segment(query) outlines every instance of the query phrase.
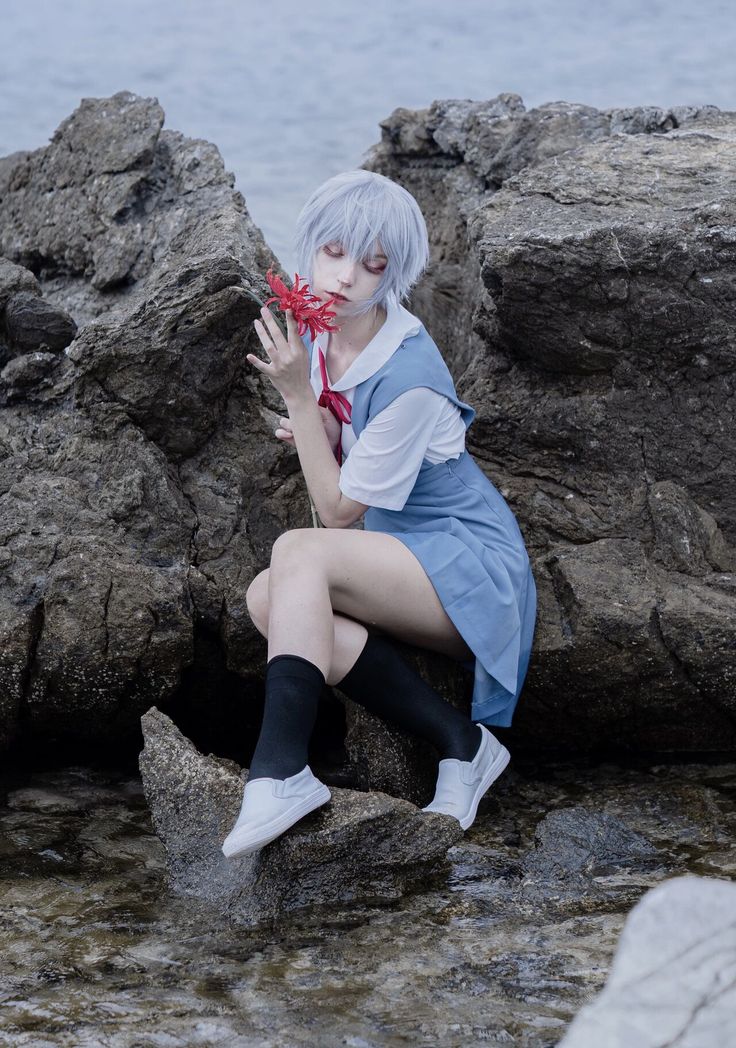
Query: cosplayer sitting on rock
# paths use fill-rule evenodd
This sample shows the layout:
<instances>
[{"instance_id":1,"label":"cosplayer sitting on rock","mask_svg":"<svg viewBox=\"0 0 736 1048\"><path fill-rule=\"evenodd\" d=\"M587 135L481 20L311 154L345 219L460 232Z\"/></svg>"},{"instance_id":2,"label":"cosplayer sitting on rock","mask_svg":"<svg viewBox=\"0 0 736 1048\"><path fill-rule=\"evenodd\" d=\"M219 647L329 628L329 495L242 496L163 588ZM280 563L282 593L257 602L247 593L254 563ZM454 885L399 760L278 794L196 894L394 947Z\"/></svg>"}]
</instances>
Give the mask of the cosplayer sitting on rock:
<instances>
[{"instance_id":1,"label":"cosplayer sitting on rock","mask_svg":"<svg viewBox=\"0 0 736 1048\"><path fill-rule=\"evenodd\" d=\"M425 221L414 197L391 179L362 169L329 178L308 200L297 221L296 250L298 268L322 303L334 298L335 330L302 339L291 311L287 311L287 340L267 307L255 323L267 360L248 354L248 361L271 380L287 406L275 436L296 446L307 487L324 527L286 531L273 545L269 568L254 578L247 595L249 614L268 642L263 724L250 767L239 816L222 847L227 858L254 852L331 798L328 787L316 778L307 764L308 745L324 683L333 685L375 715L431 742L440 756L435 797L424 811L446 813L467 829L474 820L480 799L507 765L510 754L484 725L509 725L527 667L534 628L536 594L525 545L511 509L465 449L465 434L475 410L458 398L447 366L421 321L401 304L427 265L429 254ZM444 701L399 655L392 638L457 658L475 671L471 718ZM325 388L328 401L341 393L343 423L317 402ZM364 530L349 528L364 516Z\"/></svg>"}]
</instances>

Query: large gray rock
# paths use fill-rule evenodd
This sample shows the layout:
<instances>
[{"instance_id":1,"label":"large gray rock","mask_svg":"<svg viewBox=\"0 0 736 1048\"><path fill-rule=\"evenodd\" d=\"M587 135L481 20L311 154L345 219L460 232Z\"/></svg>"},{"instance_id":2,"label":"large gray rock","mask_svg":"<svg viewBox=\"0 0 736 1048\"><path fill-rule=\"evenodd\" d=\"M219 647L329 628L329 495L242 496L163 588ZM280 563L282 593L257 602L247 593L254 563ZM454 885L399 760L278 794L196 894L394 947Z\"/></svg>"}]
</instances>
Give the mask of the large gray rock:
<instances>
[{"instance_id":1,"label":"large gray rock","mask_svg":"<svg viewBox=\"0 0 736 1048\"><path fill-rule=\"evenodd\" d=\"M736 350L736 115L711 108L605 110L555 103L526 113L517 95L502 95L488 102L436 102L427 110L394 112L366 166L395 178L416 196L428 220L434 262L415 303L454 369L460 392L479 412L469 435L469 448L513 506L533 555L541 605L534 654L515 726L515 745L549 749L727 750L736 746L736 558L736 488L732 481L736 450L733 403Z\"/></svg>"},{"instance_id":2,"label":"large gray rock","mask_svg":"<svg viewBox=\"0 0 736 1048\"><path fill-rule=\"evenodd\" d=\"M212 904L236 922L249 925L275 921L296 913L303 915L342 905L347 908L394 901L444 867L447 849L463 836L456 819L418 811L412 804L381 794L332 789L332 800L255 855L226 860L220 846L239 813L246 776L234 762L200 754L165 715L154 707L141 718L145 745L140 757L140 769L156 832L165 845L170 886L175 892L198 897Z\"/></svg>"},{"instance_id":3,"label":"large gray rock","mask_svg":"<svg viewBox=\"0 0 736 1048\"><path fill-rule=\"evenodd\" d=\"M600 110L559 102L527 112L518 95L481 102L440 101L421 113L398 109L383 125L384 137L366 164L395 178L417 195L431 230L433 265L411 302L445 352L464 396L479 409L469 448L516 509L535 561L540 607L535 649L511 744L559 752L616 746L642 750L727 750L736 746L733 544L736 514L731 478L734 286L733 193L734 115L711 108ZM277 394L244 364L245 353L260 346L250 324L256 308L243 289L267 292L262 277L272 258L215 146L165 129L158 101L122 92L108 99L85 99L44 148L0 159L0 611L0 746L10 745L22 732L112 740L137 731L141 711L196 689L208 722L217 723L222 679L246 708L262 671L264 647L246 615L245 592L279 532L310 520L296 456L271 436ZM383 743L370 719L350 711L347 744L361 783L424 799L433 775L431 752L394 734ZM429 670L456 703L467 705L467 684L433 663Z\"/></svg>"},{"instance_id":4,"label":"large gray rock","mask_svg":"<svg viewBox=\"0 0 736 1048\"><path fill-rule=\"evenodd\" d=\"M43 148L0 159L0 286L0 431L0 610L0 748L26 733L112 740L139 731L139 715L154 702L163 703L177 691L203 643L218 646L220 662L236 677L254 680L261 668L261 644L245 612L245 590L282 529L308 521L307 501L293 457L271 436L276 397L245 363L245 353L260 348L251 323L258 309L243 290L249 286L265 297L264 273L273 259L213 145L162 129L163 113L156 101L121 92L109 99L85 99Z\"/></svg>"},{"instance_id":5,"label":"large gray rock","mask_svg":"<svg viewBox=\"0 0 736 1048\"><path fill-rule=\"evenodd\" d=\"M736 885L729 882L697 877L684 877L669 881L649 891L628 916L606 986L599 996L579 1013L558 1048L657 1048L665 1044L674 1048L718 1048L736 1043Z\"/></svg>"}]
</instances>

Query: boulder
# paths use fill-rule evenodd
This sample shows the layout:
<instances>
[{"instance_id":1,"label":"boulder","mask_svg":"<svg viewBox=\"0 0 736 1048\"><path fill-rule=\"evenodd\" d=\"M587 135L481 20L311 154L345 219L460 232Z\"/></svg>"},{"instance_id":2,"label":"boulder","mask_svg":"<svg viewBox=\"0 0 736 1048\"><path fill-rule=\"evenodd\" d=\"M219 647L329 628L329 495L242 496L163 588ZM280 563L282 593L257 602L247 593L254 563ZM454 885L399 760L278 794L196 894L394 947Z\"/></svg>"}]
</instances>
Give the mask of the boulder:
<instances>
[{"instance_id":1,"label":"boulder","mask_svg":"<svg viewBox=\"0 0 736 1048\"><path fill-rule=\"evenodd\" d=\"M711 107L608 110L557 102L528 112L517 94L481 102L439 101L423 111L396 110L365 165L390 175L415 194L427 218L434 263L410 302L448 357L460 394L478 409L468 446L517 514L534 560L540 611L531 667L510 742L512 751L732 751L736 743L734 616L736 505L731 477L734 340L734 115ZM245 592L282 530L309 524L308 502L294 453L272 437L280 399L268 382L245 365L245 353L260 350L249 291L268 296L263 276L273 259L215 145L165 129L158 100L120 92L108 99L84 99L43 148L0 158L0 562L0 748L29 737L108 740L137 736L141 712L196 692L199 721L229 731L232 709L256 709L265 649L247 614ZM419 800L427 797L434 771L431 751L375 725L359 711L348 710L348 749L360 782ZM425 666L453 700L467 709L467 678L439 657Z\"/></svg>"},{"instance_id":2,"label":"boulder","mask_svg":"<svg viewBox=\"0 0 736 1048\"><path fill-rule=\"evenodd\" d=\"M550 812L536 826L534 845L522 858L520 864L521 879L516 887L519 902L559 911L570 910L574 912L603 908L608 897L620 899L621 891L619 883L624 871L653 869L662 862L659 851L644 835L633 830L623 820L612 814L575 806ZM609 878L614 880L613 891L609 890Z\"/></svg>"},{"instance_id":3,"label":"boulder","mask_svg":"<svg viewBox=\"0 0 736 1048\"><path fill-rule=\"evenodd\" d=\"M141 719L145 744L139 760L144 789L156 832L166 847L169 882L174 892L203 899L238 924L251 925L276 922L297 914L303 917L341 907L348 909L392 902L445 868L447 849L462 837L462 831L454 818L421 812L410 803L381 794L333 788L331 802L306 817L257 854L226 860L220 846L239 813L246 776L233 761L200 754L166 715L153 707Z\"/></svg>"},{"instance_id":4,"label":"boulder","mask_svg":"<svg viewBox=\"0 0 736 1048\"><path fill-rule=\"evenodd\" d=\"M294 456L271 436L278 397L245 363L245 353L261 349L251 323L258 310L245 289L267 296L264 273L273 260L215 146L162 128L163 113L157 101L122 92L107 99L84 99L44 148L0 158L0 352L0 559L3 569L0 591L0 749L24 737L111 740L136 736L142 711L179 693L201 650L217 648L219 661L245 706L261 669L262 645L245 612L245 589L256 572L266 565L271 543L284 528L308 521L308 505Z\"/></svg>"},{"instance_id":5,"label":"boulder","mask_svg":"<svg viewBox=\"0 0 736 1048\"><path fill-rule=\"evenodd\" d=\"M515 747L548 750L732 751L736 743L735 557L736 493L731 477L736 451L731 405L734 391L736 289L736 114L703 108L605 110L557 102L526 112L517 95L501 95L487 102L436 102L425 111L396 110L364 165L396 179L415 195L428 221L433 264L414 301L454 371L460 394L478 409L467 446L515 510L534 560L540 611L529 675L514 726Z\"/></svg>"},{"instance_id":6,"label":"boulder","mask_svg":"<svg viewBox=\"0 0 736 1048\"><path fill-rule=\"evenodd\" d=\"M736 1044L736 885L726 881L690 876L670 880L649 891L631 912L624 927L606 986L593 1002L581 1009L558 1048L654 1048L661 1045L676 1045L680 1048L703 1048Z\"/></svg>"}]
</instances>

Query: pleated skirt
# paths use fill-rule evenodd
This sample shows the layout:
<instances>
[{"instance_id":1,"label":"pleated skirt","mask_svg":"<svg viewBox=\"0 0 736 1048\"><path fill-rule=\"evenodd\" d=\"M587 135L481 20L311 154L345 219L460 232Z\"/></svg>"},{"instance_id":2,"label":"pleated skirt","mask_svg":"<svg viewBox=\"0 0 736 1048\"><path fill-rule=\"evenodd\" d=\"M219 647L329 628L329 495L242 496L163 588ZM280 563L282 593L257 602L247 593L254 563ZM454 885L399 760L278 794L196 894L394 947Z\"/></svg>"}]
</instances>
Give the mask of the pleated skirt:
<instances>
[{"instance_id":1,"label":"pleated skirt","mask_svg":"<svg viewBox=\"0 0 736 1048\"><path fill-rule=\"evenodd\" d=\"M398 511L370 508L365 515L365 529L394 535L407 546L423 566L448 615L476 658L466 666L474 673L472 719L489 725L510 726L527 670L532 646L536 613L536 590L526 549L516 518L496 487L486 477L466 450L459 458L436 464L424 462L407 503Z\"/></svg>"}]
</instances>

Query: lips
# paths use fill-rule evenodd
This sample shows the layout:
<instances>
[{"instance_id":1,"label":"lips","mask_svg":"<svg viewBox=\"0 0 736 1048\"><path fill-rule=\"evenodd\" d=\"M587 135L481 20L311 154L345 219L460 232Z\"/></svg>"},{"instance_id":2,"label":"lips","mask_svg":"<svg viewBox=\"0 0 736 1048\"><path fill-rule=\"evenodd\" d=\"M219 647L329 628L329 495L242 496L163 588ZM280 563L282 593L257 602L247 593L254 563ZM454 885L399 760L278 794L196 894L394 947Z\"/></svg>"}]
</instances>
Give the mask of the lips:
<instances>
[{"instance_id":1,"label":"lips","mask_svg":"<svg viewBox=\"0 0 736 1048\"><path fill-rule=\"evenodd\" d=\"M342 301L350 301L346 297L336 292L328 292L329 296Z\"/></svg>"}]
</instances>

